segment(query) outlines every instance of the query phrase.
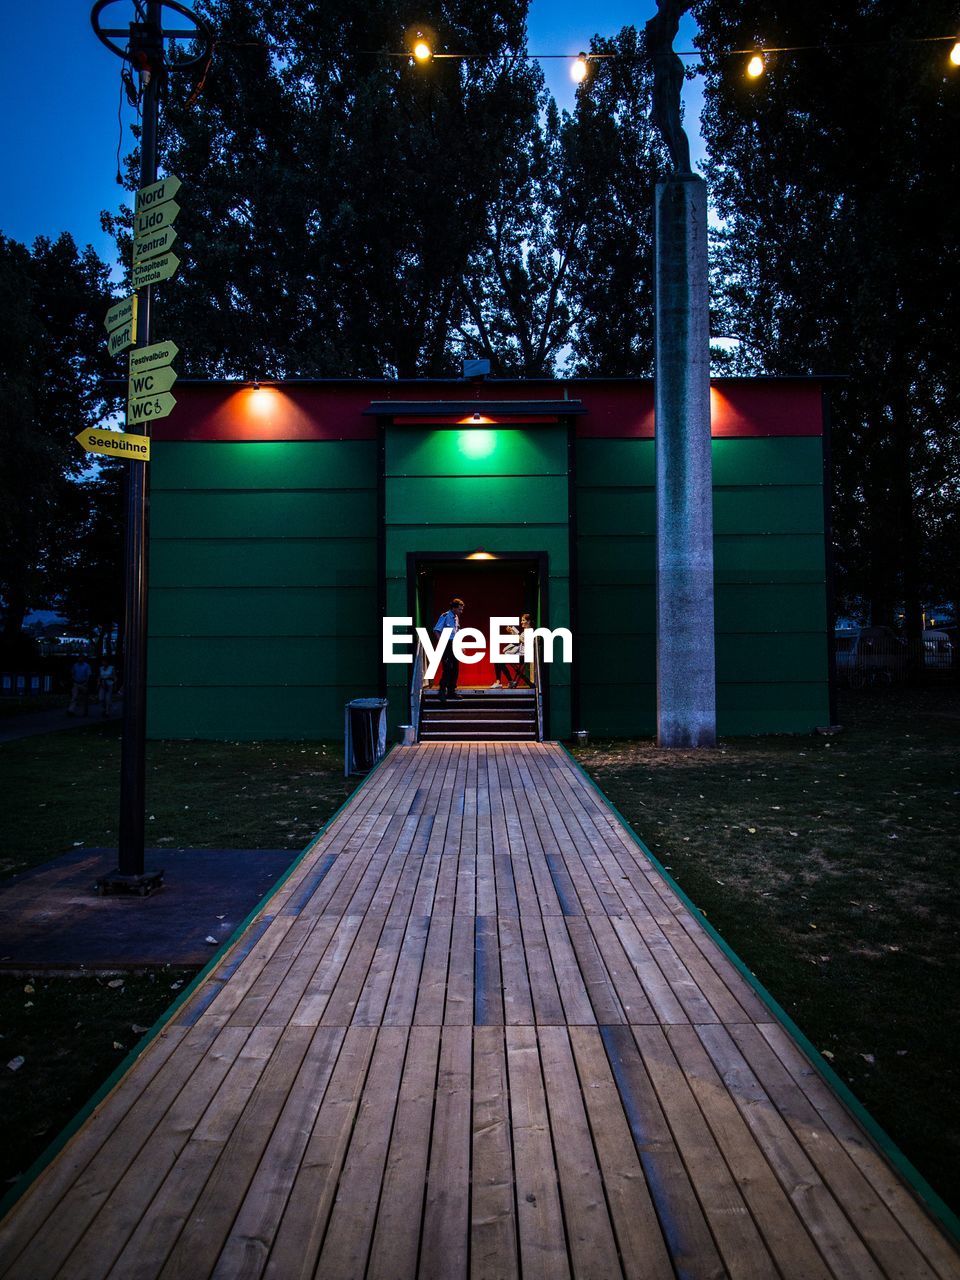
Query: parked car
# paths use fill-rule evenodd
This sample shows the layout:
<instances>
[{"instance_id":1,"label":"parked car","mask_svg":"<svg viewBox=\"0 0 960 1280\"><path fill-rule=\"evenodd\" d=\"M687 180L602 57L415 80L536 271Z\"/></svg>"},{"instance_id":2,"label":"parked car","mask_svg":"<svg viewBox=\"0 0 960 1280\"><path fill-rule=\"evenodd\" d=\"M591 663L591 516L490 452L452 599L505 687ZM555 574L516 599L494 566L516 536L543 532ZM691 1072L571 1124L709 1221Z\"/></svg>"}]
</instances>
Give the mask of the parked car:
<instances>
[{"instance_id":1,"label":"parked car","mask_svg":"<svg viewBox=\"0 0 960 1280\"><path fill-rule=\"evenodd\" d=\"M925 669L929 671L952 671L954 656L953 646L949 636L946 631L935 629L926 629L923 633L923 656Z\"/></svg>"},{"instance_id":2,"label":"parked car","mask_svg":"<svg viewBox=\"0 0 960 1280\"><path fill-rule=\"evenodd\" d=\"M889 627L867 627L854 631L839 631L835 633L836 671L841 680L852 688L861 688L867 685L888 685L903 677L908 665L908 653L906 643Z\"/></svg>"}]
</instances>

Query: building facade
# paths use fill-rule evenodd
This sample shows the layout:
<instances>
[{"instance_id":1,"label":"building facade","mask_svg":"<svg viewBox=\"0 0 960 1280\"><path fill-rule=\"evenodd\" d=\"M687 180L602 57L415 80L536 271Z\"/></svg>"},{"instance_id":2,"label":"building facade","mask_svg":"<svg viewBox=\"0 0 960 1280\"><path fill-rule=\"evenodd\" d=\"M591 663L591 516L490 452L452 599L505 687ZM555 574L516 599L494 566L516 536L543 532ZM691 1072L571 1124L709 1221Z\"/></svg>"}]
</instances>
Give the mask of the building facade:
<instances>
[{"instance_id":1,"label":"building facade","mask_svg":"<svg viewBox=\"0 0 960 1280\"><path fill-rule=\"evenodd\" d=\"M327 381L262 384L178 382L176 410L154 428L151 492L149 647L149 732L153 737L235 739L335 739L341 734L345 701L386 692L392 728L408 718L411 667L381 663L381 618L406 615L429 628L452 594L466 599L463 623L486 631L490 615L530 612L538 625L572 629L573 661L544 667L545 734L560 739L583 726L596 735L637 736L656 732L655 519L653 392L648 379L548 381ZM823 387L816 379L716 379L712 391L718 731L724 735L806 731L829 721L828 626ZM489 684L490 664L482 663L461 678Z\"/></svg>"}]
</instances>

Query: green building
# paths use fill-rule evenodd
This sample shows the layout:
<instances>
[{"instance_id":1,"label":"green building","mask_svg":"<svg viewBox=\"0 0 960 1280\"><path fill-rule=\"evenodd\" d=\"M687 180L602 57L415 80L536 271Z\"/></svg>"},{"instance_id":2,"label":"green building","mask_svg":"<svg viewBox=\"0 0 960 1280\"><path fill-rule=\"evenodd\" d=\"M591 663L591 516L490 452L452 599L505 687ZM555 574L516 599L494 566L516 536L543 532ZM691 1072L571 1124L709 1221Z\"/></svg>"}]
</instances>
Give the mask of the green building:
<instances>
[{"instance_id":1,"label":"green building","mask_svg":"<svg viewBox=\"0 0 960 1280\"><path fill-rule=\"evenodd\" d=\"M149 731L154 738L336 738L342 733L344 703L355 697L387 694L391 729L410 719L411 667L381 663L381 620L386 615L411 617L429 629L453 594L466 599L463 624L488 630L489 616L530 612L538 626L571 628L574 661L542 666L544 735L561 739L582 726L596 735L648 735L655 732L655 522L653 396L649 379L548 381L320 381L265 384L179 382L177 410L154 428L151 492L149 643ZM830 720L822 384L814 379L716 379L712 387L718 730L722 735L807 731ZM461 684L490 686L491 666L462 667Z\"/></svg>"}]
</instances>

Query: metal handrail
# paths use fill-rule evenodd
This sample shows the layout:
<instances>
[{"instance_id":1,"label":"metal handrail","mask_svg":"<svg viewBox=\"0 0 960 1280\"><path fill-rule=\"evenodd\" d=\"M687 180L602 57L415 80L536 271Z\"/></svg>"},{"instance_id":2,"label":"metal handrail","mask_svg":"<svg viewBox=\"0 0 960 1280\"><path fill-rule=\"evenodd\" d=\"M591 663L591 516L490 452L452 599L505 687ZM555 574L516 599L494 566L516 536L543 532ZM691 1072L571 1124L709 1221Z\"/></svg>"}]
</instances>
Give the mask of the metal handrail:
<instances>
[{"instance_id":1,"label":"metal handrail","mask_svg":"<svg viewBox=\"0 0 960 1280\"><path fill-rule=\"evenodd\" d=\"M414 729L416 738L419 739L419 729L421 709L422 695L424 685L425 655L422 644L418 638L414 658L410 692L410 722Z\"/></svg>"},{"instance_id":2,"label":"metal handrail","mask_svg":"<svg viewBox=\"0 0 960 1280\"><path fill-rule=\"evenodd\" d=\"M537 720L537 741L543 741L542 677L540 641L538 637L534 643L534 660L533 664L534 674L534 684Z\"/></svg>"}]
</instances>

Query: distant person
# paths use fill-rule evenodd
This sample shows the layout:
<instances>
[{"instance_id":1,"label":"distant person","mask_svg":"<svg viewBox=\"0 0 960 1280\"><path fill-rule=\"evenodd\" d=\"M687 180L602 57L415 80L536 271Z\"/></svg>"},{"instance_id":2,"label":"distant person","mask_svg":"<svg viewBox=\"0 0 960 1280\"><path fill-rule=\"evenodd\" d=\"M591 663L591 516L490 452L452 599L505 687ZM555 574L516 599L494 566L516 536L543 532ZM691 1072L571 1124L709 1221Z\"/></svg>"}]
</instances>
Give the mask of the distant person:
<instances>
[{"instance_id":1,"label":"distant person","mask_svg":"<svg viewBox=\"0 0 960 1280\"><path fill-rule=\"evenodd\" d=\"M514 688L522 647L519 629L512 625L508 625L502 629L504 634L513 638L504 643L502 648L506 661L493 664L496 677L491 688L500 688L502 679L506 679L509 686Z\"/></svg>"},{"instance_id":2,"label":"distant person","mask_svg":"<svg viewBox=\"0 0 960 1280\"><path fill-rule=\"evenodd\" d=\"M72 716L78 714L78 708L82 708L82 713L85 718L88 714L90 683L93 673L92 669L86 657L81 655L73 664L71 670L71 699L68 709L68 714Z\"/></svg>"},{"instance_id":3,"label":"distant person","mask_svg":"<svg viewBox=\"0 0 960 1280\"><path fill-rule=\"evenodd\" d=\"M101 663L98 678L98 699L101 706L101 713L103 718L109 718L111 714L115 687L116 673L112 660L107 659Z\"/></svg>"},{"instance_id":4,"label":"distant person","mask_svg":"<svg viewBox=\"0 0 960 1280\"><path fill-rule=\"evenodd\" d=\"M517 688L522 681L528 687L533 689L533 681L528 674L530 667L523 660L523 647L526 634L531 628L532 624L531 615L525 612L520 618L520 632L518 648L519 661L516 667L516 675L510 687Z\"/></svg>"},{"instance_id":5,"label":"distant person","mask_svg":"<svg viewBox=\"0 0 960 1280\"><path fill-rule=\"evenodd\" d=\"M459 662L453 651L453 642L460 627L460 617L464 609L464 601L458 597L454 597L450 602L448 610L440 616L433 629L435 643L439 643L445 631L451 633L448 637L442 660L441 676L439 686L440 702L444 703L450 698L457 698L456 690L459 672Z\"/></svg>"}]
</instances>

